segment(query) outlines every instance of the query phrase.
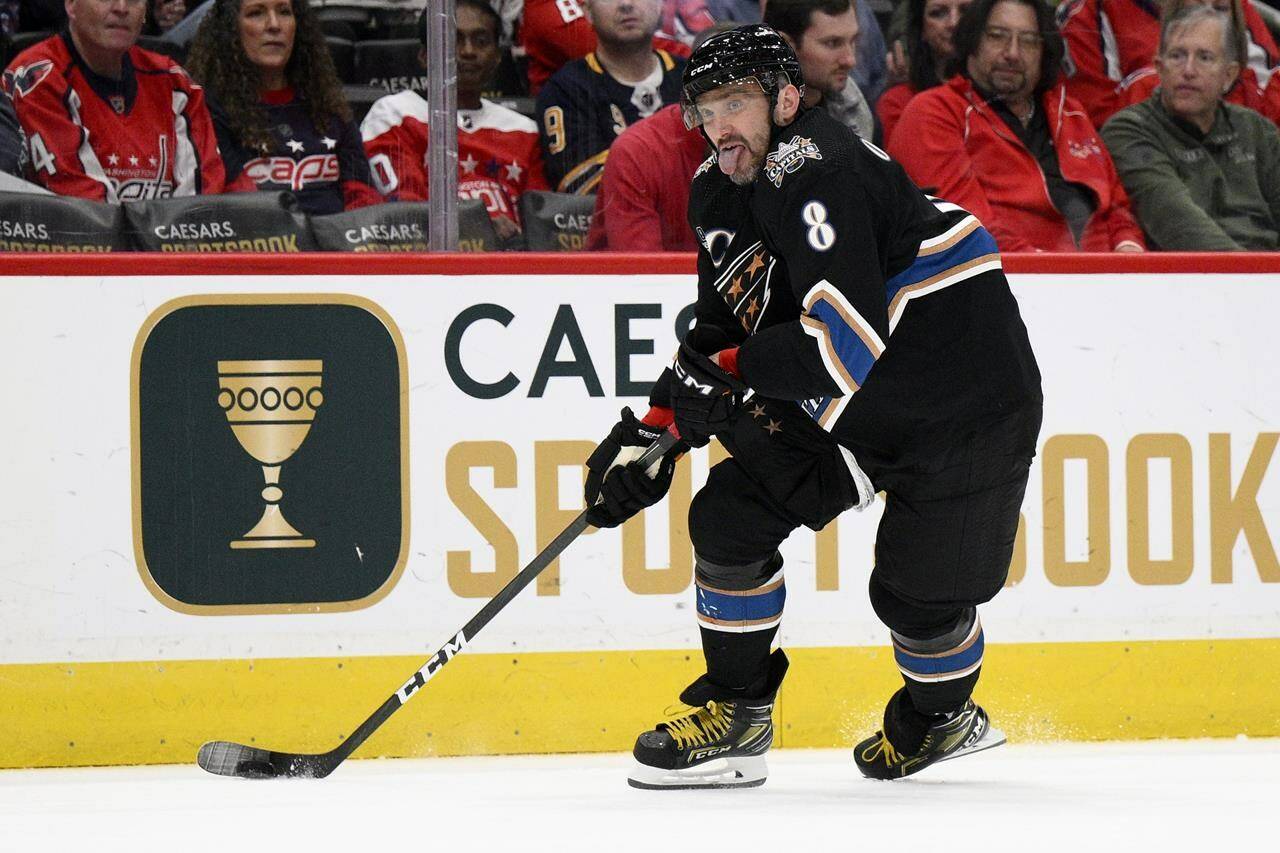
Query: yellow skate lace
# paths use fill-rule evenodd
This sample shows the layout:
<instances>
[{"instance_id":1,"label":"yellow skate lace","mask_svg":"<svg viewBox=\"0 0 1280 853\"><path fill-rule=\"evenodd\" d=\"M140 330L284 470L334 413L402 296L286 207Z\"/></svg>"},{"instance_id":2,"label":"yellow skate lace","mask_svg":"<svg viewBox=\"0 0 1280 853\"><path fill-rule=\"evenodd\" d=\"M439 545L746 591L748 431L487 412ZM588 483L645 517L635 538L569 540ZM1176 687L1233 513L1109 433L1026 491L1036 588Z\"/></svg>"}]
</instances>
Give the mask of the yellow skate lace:
<instances>
[{"instance_id":1,"label":"yellow skate lace","mask_svg":"<svg viewBox=\"0 0 1280 853\"><path fill-rule=\"evenodd\" d=\"M904 756L900 755L887 738L883 732L878 732L878 740L863 751L862 757L863 761L869 764L874 762L882 754L887 765L891 767L904 760Z\"/></svg>"},{"instance_id":2,"label":"yellow skate lace","mask_svg":"<svg viewBox=\"0 0 1280 853\"><path fill-rule=\"evenodd\" d=\"M678 749L682 750L694 745L702 745L722 736L729 731L733 717L733 706L711 700L706 706L695 709L692 713L669 720L658 725L671 734Z\"/></svg>"}]
</instances>

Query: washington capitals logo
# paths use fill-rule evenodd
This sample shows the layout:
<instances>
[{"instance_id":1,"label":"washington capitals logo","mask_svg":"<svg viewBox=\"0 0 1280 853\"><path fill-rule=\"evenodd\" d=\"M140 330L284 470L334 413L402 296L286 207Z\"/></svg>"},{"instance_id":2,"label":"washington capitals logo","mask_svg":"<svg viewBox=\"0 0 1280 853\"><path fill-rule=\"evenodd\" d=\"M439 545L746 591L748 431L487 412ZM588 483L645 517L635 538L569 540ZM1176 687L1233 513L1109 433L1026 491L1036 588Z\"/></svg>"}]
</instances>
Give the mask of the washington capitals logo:
<instances>
[{"instance_id":1,"label":"washington capitals logo","mask_svg":"<svg viewBox=\"0 0 1280 853\"><path fill-rule=\"evenodd\" d=\"M41 83L53 68L53 62L49 59L43 59L27 66L19 66L4 73L4 83L6 91L19 94L24 97L30 94L39 83Z\"/></svg>"},{"instance_id":2,"label":"washington capitals logo","mask_svg":"<svg viewBox=\"0 0 1280 853\"><path fill-rule=\"evenodd\" d=\"M800 169L806 159L822 160L822 156L817 146L809 139L797 135L789 142L783 142L767 157L763 167L766 175L776 187L780 187L785 176Z\"/></svg>"}]
</instances>

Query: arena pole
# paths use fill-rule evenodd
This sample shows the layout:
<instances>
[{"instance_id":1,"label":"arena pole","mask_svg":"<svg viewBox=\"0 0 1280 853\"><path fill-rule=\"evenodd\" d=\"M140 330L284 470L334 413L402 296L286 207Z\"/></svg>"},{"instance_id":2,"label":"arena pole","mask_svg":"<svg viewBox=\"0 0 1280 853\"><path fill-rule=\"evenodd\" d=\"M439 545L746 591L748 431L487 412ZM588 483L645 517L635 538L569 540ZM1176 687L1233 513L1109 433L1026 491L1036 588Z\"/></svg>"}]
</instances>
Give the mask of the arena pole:
<instances>
[{"instance_id":1,"label":"arena pole","mask_svg":"<svg viewBox=\"0 0 1280 853\"><path fill-rule=\"evenodd\" d=\"M428 159L430 200L429 247L432 252L455 251L458 246L457 188L458 178L457 167L456 66L455 53L456 39L455 0L428 0L427 55L427 98L429 106L429 136Z\"/></svg>"}]
</instances>

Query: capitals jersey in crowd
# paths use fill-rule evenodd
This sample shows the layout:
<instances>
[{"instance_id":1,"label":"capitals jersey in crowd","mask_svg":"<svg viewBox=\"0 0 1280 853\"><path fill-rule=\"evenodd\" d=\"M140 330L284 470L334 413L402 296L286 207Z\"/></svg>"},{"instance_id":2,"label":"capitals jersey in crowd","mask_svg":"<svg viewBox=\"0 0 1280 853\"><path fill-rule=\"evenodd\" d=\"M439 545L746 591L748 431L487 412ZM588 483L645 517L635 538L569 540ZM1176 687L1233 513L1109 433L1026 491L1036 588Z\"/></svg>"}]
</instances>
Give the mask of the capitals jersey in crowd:
<instances>
[{"instance_id":1,"label":"capitals jersey in crowd","mask_svg":"<svg viewBox=\"0 0 1280 853\"><path fill-rule=\"evenodd\" d=\"M274 143L269 153L254 151L241 143L221 110L214 104L213 117L228 179L228 191L291 191L297 198L300 209L311 215L325 215L380 203L385 200L374 186L358 130L354 123L332 118L323 133L318 131L303 101L289 87L263 93L262 102Z\"/></svg>"},{"instance_id":2,"label":"capitals jersey in crowd","mask_svg":"<svg viewBox=\"0 0 1280 853\"><path fill-rule=\"evenodd\" d=\"M593 194L600 181L610 145L630 125L657 112L664 105L678 102L681 94L681 78L685 61L662 50L655 50L658 65L649 78L634 85L623 84L607 72L594 52L566 65L553 76L536 98L536 114L539 118L548 181L556 191L584 195Z\"/></svg>"},{"instance_id":3,"label":"capitals jersey in crowd","mask_svg":"<svg viewBox=\"0 0 1280 853\"><path fill-rule=\"evenodd\" d=\"M518 41L527 59L527 76L530 94L537 95L548 79L567 63L580 58L595 50L597 43L595 31L586 17L583 0L524 0ZM671 4L678 6L685 20L699 20L698 31L712 23L704 8L689 11L685 7L700 6L699 0L669 0L664 21L672 14ZM659 32L653 39L653 47L686 58L690 55L690 47L670 36ZM665 33L675 32L667 26Z\"/></svg>"},{"instance_id":4,"label":"capitals jersey in crowd","mask_svg":"<svg viewBox=\"0 0 1280 853\"><path fill-rule=\"evenodd\" d=\"M697 324L719 326L739 348L738 365L759 395L800 402L815 420L861 460L921 461L957 437L1041 398L1039 374L1016 303L1003 275L983 275L1002 268L994 240L977 219L960 207L925 195L887 155L818 109L808 109L788 126L774 129L760 176L746 188L733 184L709 157L694 175L688 218L699 240ZM653 400L662 403L660 385Z\"/></svg>"},{"instance_id":5,"label":"capitals jersey in crowd","mask_svg":"<svg viewBox=\"0 0 1280 853\"><path fill-rule=\"evenodd\" d=\"M458 197L483 200L491 218L505 217L519 224L518 202L525 191L547 189L539 148L536 125L531 119L482 98L480 110L457 110L459 174ZM376 185L390 200L427 201L429 194L427 159L429 111L427 102L415 92L407 90L378 99L362 122L361 131Z\"/></svg>"},{"instance_id":6,"label":"capitals jersey in crowd","mask_svg":"<svg viewBox=\"0 0 1280 853\"><path fill-rule=\"evenodd\" d=\"M18 55L6 69L3 81L28 142L32 179L55 193L110 203L224 191L224 170L202 88L193 82L182 68L167 57L134 46L123 57L122 79L115 80L95 74L81 59L66 31L40 42Z\"/></svg>"}]
</instances>

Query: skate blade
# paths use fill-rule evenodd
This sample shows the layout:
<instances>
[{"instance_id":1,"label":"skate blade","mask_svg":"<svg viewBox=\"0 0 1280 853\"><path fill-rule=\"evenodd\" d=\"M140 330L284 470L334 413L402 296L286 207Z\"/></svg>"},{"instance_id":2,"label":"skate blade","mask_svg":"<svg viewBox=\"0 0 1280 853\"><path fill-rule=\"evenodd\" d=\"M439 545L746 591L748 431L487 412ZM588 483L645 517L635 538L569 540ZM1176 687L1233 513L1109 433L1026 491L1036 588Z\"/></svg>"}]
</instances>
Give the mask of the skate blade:
<instances>
[{"instance_id":1,"label":"skate blade","mask_svg":"<svg viewBox=\"0 0 1280 853\"><path fill-rule=\"evenodd\" d=\"M763 785L767 777L767 765L763 756L754 756L716 760L681 770L671 770L647 766L637 762L628 778L628 784L636 788L649 790L723 788L745 788Z\"/></svg>"},{"instance_id":2,"label":"skate blade","mask_svg":"<svg viewBox=\"0 0 1280 853\"><path fill-rule=\"evenodd\" d=\"M939 759L936 763L979 752L1006 744L1006 736L1001 730L991 727L988 723L988 727L974 743L957 750L949 755Z\"/></svg>"}]
</instances>

